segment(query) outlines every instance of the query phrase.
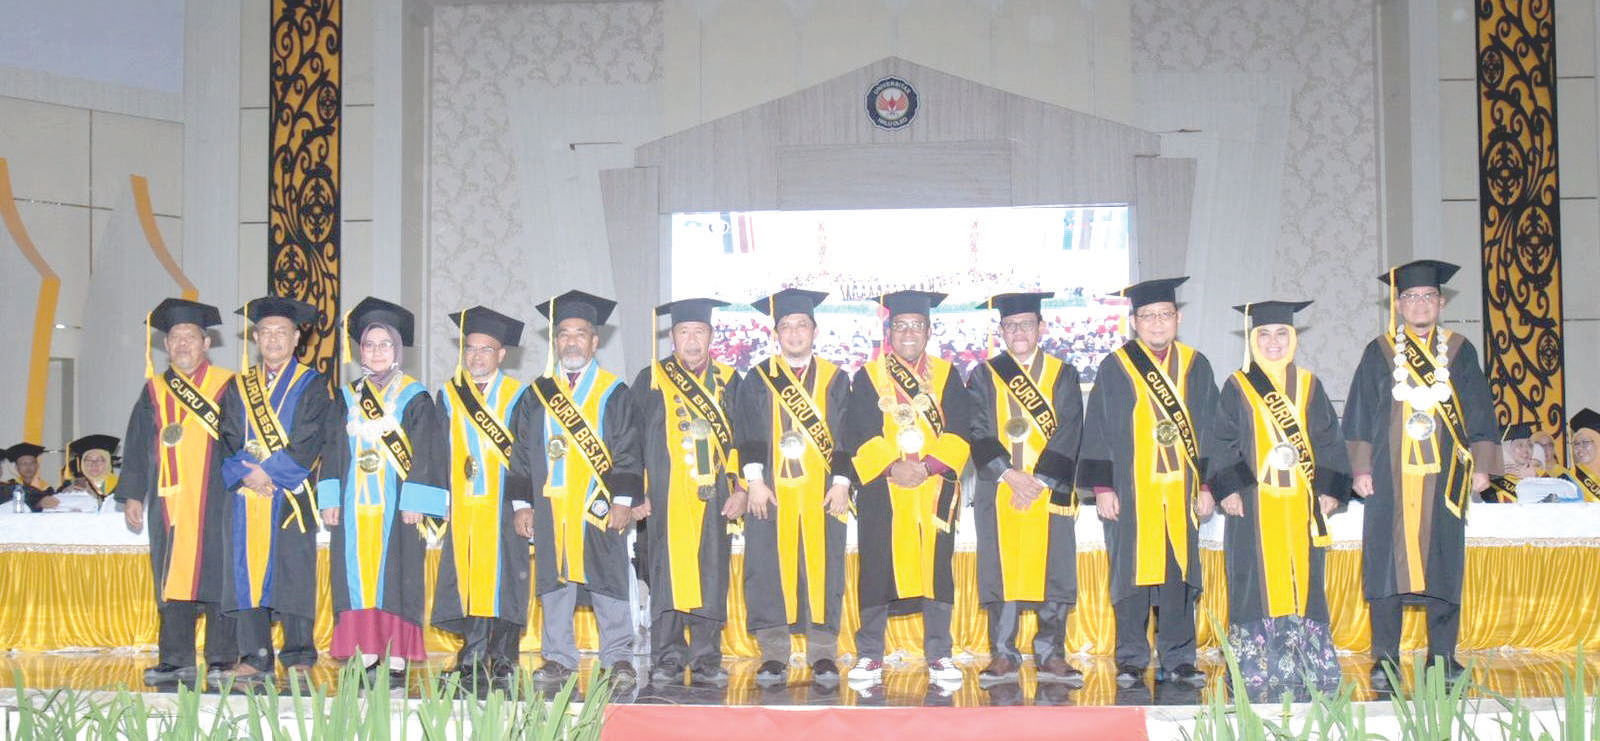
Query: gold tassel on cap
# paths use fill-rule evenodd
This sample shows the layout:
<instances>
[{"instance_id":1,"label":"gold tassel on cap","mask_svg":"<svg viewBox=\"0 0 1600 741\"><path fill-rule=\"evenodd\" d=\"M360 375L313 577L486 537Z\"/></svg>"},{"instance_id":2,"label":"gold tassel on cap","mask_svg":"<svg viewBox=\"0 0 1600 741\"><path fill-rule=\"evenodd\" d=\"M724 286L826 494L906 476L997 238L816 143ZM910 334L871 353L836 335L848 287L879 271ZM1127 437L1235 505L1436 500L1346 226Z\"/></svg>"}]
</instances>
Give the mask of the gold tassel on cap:
<instances>
[{"instance_id":1,"label":"gold tassel on cap","mask_svg":"<svg viewBox=\"0 0 1600 741\"><path fill-rule=\"evenodd\" d=\"M145 320L146 332L145 363L145 378L152 379L156 377L154 371L151 346L153 343L150 336L152 332L152 318L153 312L148 312Z\"/></svg>"},{"instance_id":2,"label":"gold tassel on cap","mask_svg":"<svg viewBox=\"0 0 1600 741\"><path fill-rule=\"evenodd\" d=\"M1250 314L1249 314L1252 303L1247 302L1243 307L1244 321L1244 335L1245 345L1241 370L1247 372L1250 366L1252 357L1252 343Z\"/></svg>"}]
</instances>

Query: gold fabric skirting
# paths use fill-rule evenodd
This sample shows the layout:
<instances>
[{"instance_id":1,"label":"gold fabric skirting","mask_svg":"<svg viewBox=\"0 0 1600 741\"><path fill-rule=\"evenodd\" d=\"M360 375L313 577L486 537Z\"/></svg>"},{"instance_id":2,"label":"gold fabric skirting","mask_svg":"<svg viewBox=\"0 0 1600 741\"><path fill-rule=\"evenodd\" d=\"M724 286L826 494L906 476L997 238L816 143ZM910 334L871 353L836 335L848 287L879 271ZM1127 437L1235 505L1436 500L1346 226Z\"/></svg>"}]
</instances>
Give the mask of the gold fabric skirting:
<instances>
[{"instance_id":1,"label":"gold fabric skirting","mask_svg":"<svg viewBox=\"0 0 1600 741\"><path fill-rule=\"evenodd\" d=\"M158 632L149 556L139 549L33 547L0 550L0 647L32 651L78 648L154 646ZM1600 546L1497 545L1468 547L1459 649L1513 648L1547 651L1600 650L1600 589ZM1115 630L1108 599L1106 551L1079 552L1080 600L1068 623L1068 651L1104 655L1112 653ZM1334 640L1340 649L1365 652L1371 642L1365 601L1361 597L1360 551L1334 549L1328 553L1326 585ZM976 554L964 551L954 556L958 594L951 627L956 648L974 654L988 654L986 620L976 600ZM1202 550L1206 587L1197 616L1199 644L1203 647L1218 643L1207 613L1226 623L1226 595L1221 551ZM734 555L729 600L730 624L724 635L725 652L733 656L759 656L756 640L743 629L742 556ZM921 618L909 616L890 618L886 649L921 656ZM326 648L332 635L327 549L319 550L318 642ZM854 589L846 589L840 651L852 654L858 618ZM1403 646L1426 646L1420 609L1407 613ZM459 645L455 635L429 627L424 633L430 651L454 651ZM577 618L579 645L592 650L597 636L592 614L585 607ZM540 614L536 599L522 646L525 651L538 651ZM427 587L431 602L440 550L427 553ZM1025 617L1018 643L1024 645L1034 628L1031 614ZM847 560L848 580L853 583L859 563L856 553Z\"/></svg>"}]
</instances>

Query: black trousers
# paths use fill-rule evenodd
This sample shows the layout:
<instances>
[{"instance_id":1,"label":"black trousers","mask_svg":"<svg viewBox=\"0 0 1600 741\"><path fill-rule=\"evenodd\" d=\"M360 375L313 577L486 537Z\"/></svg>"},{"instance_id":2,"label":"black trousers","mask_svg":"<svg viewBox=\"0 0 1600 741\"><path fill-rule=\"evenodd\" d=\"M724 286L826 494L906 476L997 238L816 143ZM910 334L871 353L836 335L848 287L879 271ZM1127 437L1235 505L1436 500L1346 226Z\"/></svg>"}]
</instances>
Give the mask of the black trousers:
<instances>
[{"instance_id":1,"label":"black trousers","mask_svg":"<svg viewBox=\"0 0 1600 741\"><path fill-rule=\"evenodd\" d=\"M158 632L159 663L183 667L195 666L195 622L202 614L206 617L205 647L206 662L233 664L240 659L239 645L235 622L217 603L169 600L158 604L159 627Z\"/></svg>"},{"instance_id":2,"label":"black trousers","mask_svg":"<svg viewBox=\"0 0 1600 741\"><path fill-rule=\"evenodd\" d=\"M651 659L656 666L671 665L688 666L693 670L708 670L721 664L721 637L723 622L680 611L667 611L653 614L651 628ZM684 635L686 628L690 637L686 643Z\"/></svg>"},{"instance_id":3,"label":"black trousers","mask_svg":"<svg viewBox=\"0 0 1600 741\"><path fill-rule=\"evenodd\" d=\"M277 612L266 606L232 613L237 624L239 648L246 663L263 672L272 671L277 658L286 666L308 666L316 663L318 655L314 635L314 621L310 618ZM284 633L283 649L274 656L271 631L274 620L282 623Z\"/></svg>"},{"instance_id":4,"label":"black trousers","mask_svg":"<svg viewBox=\"0 0 1600 741\"><path fill-rule=\"evenodd\" d=\"M1031 609L1036 612L1037 628L1031 646L1035 664L1041 666L1050 658L1063 654L1067 618L1072 608L1071 604L1063 602L1029 602L1007 601L984 604L988 620L991 659L1004 657L1020 664L1023 659L1016 642L1020 617L1023 611Z\"/></svg>"},{"instance_id":5,"label":"black trousers","mask_svg":"<svg viewBox=\"0 0 1600 741\"><path fill-rule=\"evenodd\" d=\"M1429 645L1428 660L1430 664L1437 658L1443 658L1447 663L1453 661L1460 628L1460 606L1443 599L1419 594L1391 595L1369 600L1369 612L1372 637L1372 653L1375 660L1397 662L1403 622L1403 611L1406 604L1421 604L1426 610Z\"/></svg>"},{"instance_id":6,"label":"black trousers","mask_svg":"<svg viewBox=\"0 0 1600 741\"><path fill-rule=\"evenodd\" d=\"M520 645L524 626L498 618L468 617L462 634L463 644L457 655L457 666L463 668L475 663L494 662L512 666L517 664L520 653Z\"/></svg>"},{"instance_id":7,"label":"black trousers","mask_svg":"<svg viewBox=\"0 0 1600 741\"><path fill-rule=\"evenodd\" d=\"M1133 593L1113 604L1117 632L1116 647L1117 665L1148 666L1151 658L1151 647L1147 636L1151 608L1156 612L1156 645L1161 667L1170 670L1184 664L1194 664L1196 657L1195 605L1198 591L1193 589L1185 582L1169 545L1167 552L1167 576L1162 585L1135 587ZM1199 564L1191 564L1190 568L1197 568Z\"/></svg>"}]
</instances>

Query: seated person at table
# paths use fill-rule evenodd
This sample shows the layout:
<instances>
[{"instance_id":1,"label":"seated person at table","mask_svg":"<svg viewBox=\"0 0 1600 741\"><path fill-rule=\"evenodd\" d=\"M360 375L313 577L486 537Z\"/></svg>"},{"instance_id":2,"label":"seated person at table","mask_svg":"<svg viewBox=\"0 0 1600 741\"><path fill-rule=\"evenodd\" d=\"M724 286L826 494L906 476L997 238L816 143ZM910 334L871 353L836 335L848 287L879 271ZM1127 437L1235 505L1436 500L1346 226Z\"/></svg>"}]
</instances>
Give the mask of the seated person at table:
<instances>
[{"instance_id":1,"label":"seated person at table","mask_svg":"<svg viewBox=\"0 0 1600 741\"><path fill-rule=\"evenodd\" d=\"M1600 448L1600 414L1590 409L1585 408L1576 413L1571 419L1570 423L1573 465L1571 471L1571 477L1577 484L1584 501L1593 502L1600 502L1600 457L1597 453Z\"/></svg>"},{"instance_id":2,"label":"seated person at table","mask_svg":"<svg viewBox=\"0 0 1600 741\"><path fill-rule=\"evenodd\" d=\"M57 490L58 508L63 510L89 512L114 510L114 505L106 505L110 490L116 485L117 477L113 471L113 453L121 439L114 436L99 434L85 436L70 443L68 447L68 477Z\"/></svg>"},{"instance_id":3,"label":"seated person at table","mask_svg":"<svg viewBox=\"0 0 1600 741\"><path fill-rule=\"evenodd\" d=\"M1531 451L1534 461L1540 472L1539 476L1560 479L1576 483L1572 475L1556 458L1555 452L1557 447L1552 435L1549 431L1536 431L1530 439L1532 447Z\"/></svg>"},{"instance_id":4,"label":"seated person at table","mask_svg":"<svg viewBox=\"0 0 1600 741\"><path fill-rule=\"evenodd\" d=\"M26 504L31 511L37 512L54 507L59 503L54 491L38 474L39 468L37 457L46 450L41 446L27 441L12 446L5 451L5 458L14 464L17 474L12 478L0 483L0 491L8 500L13 494L13 487L21 485Z\"/></svg>"},{"instance_id":5,"label":"seated person at table","mask_svg":"<svg viewBox=\"0 0 1600 741\"><path fill-rule=\"evenodd\" d=\"M1517 501L1517 484L1521 479L1541 476L1540 466L1534 457L1532 439L1534 423L1523 422L1507 426L1502 436L1502 458L1504 466L1503 474L1491 478L1490 486L1480 493L1482 500L1488 502L1509 503Z\"/></svg>"}]
</instances>

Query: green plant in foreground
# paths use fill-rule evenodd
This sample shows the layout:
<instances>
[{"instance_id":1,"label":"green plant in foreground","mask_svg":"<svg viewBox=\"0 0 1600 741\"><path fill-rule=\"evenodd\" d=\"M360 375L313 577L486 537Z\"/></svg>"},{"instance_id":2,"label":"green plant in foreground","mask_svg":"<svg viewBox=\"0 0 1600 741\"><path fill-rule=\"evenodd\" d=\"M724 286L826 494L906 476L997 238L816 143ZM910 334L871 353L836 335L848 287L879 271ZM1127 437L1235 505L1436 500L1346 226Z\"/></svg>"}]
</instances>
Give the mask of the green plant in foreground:
<instances>
[{"instance_id":1,"label":"green plant in foreground","mask_svg":"<svg viewBox=\"0 0 1600 741\"><path fill-rule=\"evenodd\" d=\"M506 689L497 688L480 696L462 687L456 677L440 682L424 676L420 700L392 697L387 672L379 671L370 683L361 664L352 661L341 670L336 689L311 685L301 677L291 676L286 698L273 684L261 689L224 686L211 697L181 684L171 696L142 695L122 688L108 696L68 689L28 693L20 670L13 673L18 702L18 724L12 736L19 741L50 741L85 738L124 739L129 741L239 739L286 741L408 738L408 723L430 741L478 739L597 740L612 691L610 674L596 667L588 679L589 692L579 708L575 696L579 678L574 674L548 703L526 672L519 672Z\"/></svg>"}]
</instances>

